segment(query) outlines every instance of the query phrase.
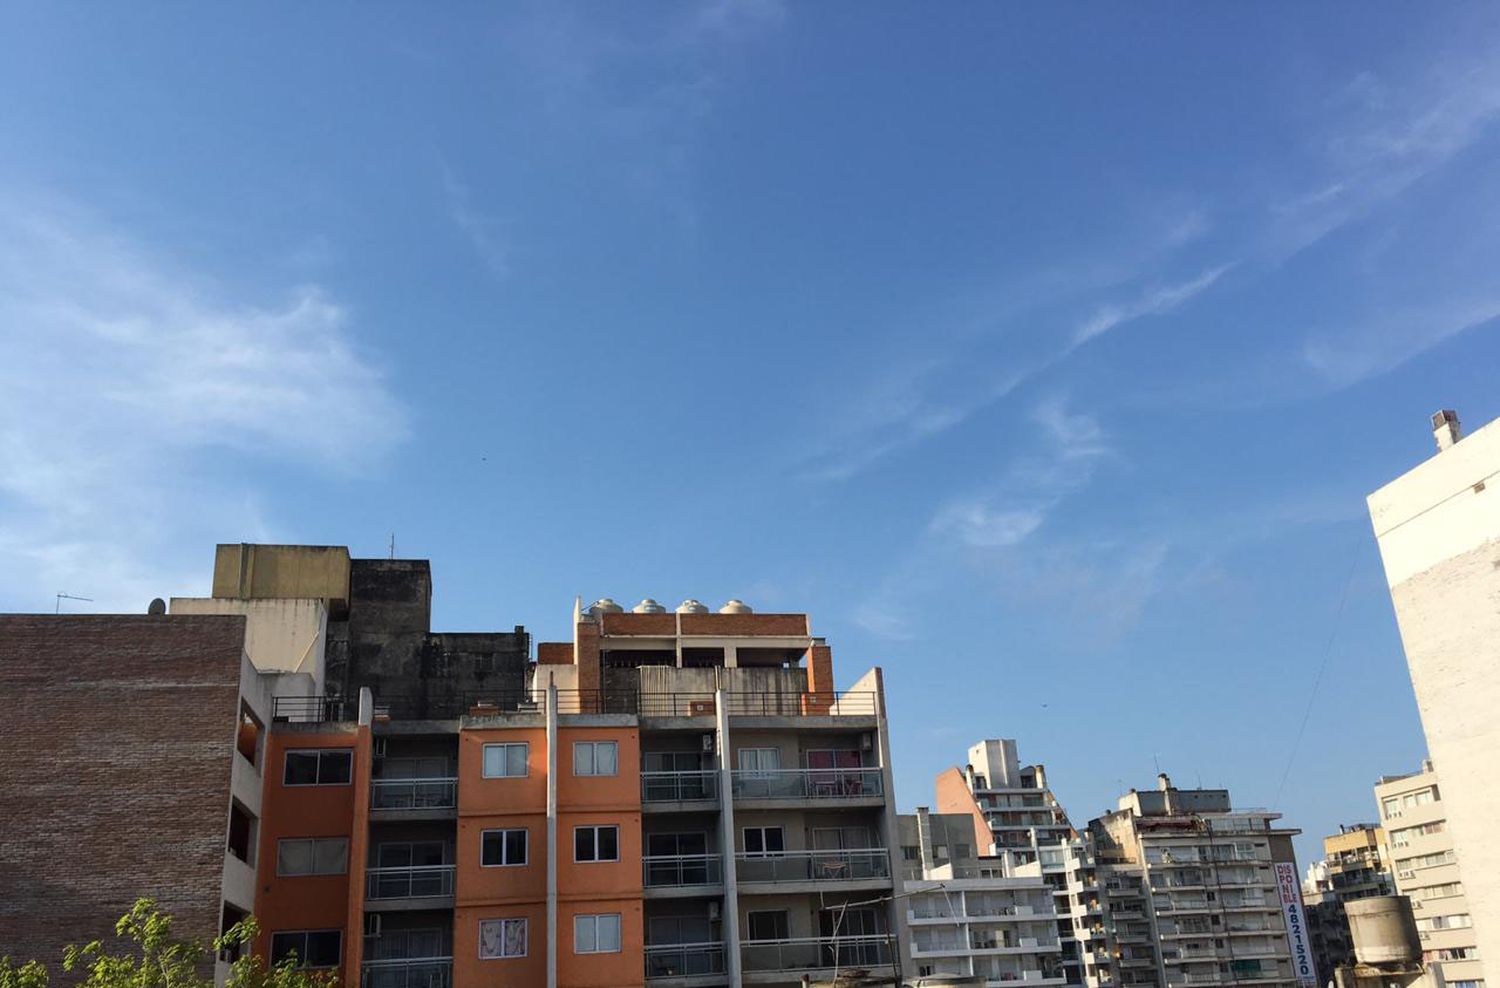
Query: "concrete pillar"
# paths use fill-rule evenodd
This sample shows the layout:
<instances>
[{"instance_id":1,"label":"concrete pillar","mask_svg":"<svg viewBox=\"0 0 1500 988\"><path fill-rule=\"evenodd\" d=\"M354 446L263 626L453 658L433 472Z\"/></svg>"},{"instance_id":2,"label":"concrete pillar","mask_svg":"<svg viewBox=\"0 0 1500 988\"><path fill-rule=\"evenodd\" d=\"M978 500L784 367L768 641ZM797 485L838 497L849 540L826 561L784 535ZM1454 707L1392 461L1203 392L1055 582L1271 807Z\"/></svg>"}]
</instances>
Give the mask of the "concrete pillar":
<instances>
[{"instance_id":1,"label":"concrete pillar","mask_svg":"<svg viewBox=\"0 0 1500 988\"><path fill-rule=\"evenodd\" d=\"M722 921L725 942L726 970L730 987L737 988L742 984L740 938L738 923L738 896L735 857L736 832L733 803L733 783L728 711L723 688L715 691L715 703L717 732L716 743L719 777L721 836L721 867L723 871L725 888Z\"/></svg>"},{"instance_id":2,"label":"concrete pillar","mask_svg":"<svg viewBox=\"0 0 1500 988\"><path fill-rule=\"evenodd\" d=\"M558 799L557 788L558 730L558 691L553 680L549 675L546 704L546 745L547 798L546 847L547 860L546 883L546 935L547 939L546 958L546 988L557 988L557 958L560 935L558 929L558 878L557 867L558 845Z\"/></svg>"}]
</instances>

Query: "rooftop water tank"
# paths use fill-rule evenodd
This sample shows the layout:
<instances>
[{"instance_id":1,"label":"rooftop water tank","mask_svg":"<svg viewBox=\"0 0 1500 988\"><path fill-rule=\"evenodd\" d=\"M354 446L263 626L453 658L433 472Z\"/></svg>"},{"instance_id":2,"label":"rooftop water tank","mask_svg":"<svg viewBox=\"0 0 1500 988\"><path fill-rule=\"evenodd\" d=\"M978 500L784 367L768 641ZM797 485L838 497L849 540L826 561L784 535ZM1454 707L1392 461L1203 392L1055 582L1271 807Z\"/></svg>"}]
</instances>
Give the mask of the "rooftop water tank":
<instances>
[{"instance_id":1,"label":"rooftop water tank","mask_svg":"<svg viewBox=\"0 0 1500 988\"><path fill-rule=\"evenodd\" d=\"M677 614L705 614L709 613L709 609L699 601L695 599L689 598L681 603L676 609Z\"/></svg>"},{"instance_id":2,"label":"rooftop water tank","mask_svg":"<svg viewBox=\"0 0 1500 988\"><path fill-rule=\"evenodd\" d=\"M1421 948L1410 901L1406 896L1374 896L1345 901L1345 908L1356 957L1362 965L1415 965L1421 956Z\"/></svg>"},{"instance_id":3,"label":"rooftop water tank","mask_svg":"<svg viewBox=\"0 0 1500 988\"><path fill-rule=\"evenodd\" d=\"M633 613L642 614L652 614L665 613L665 608L652 598L645 598L632 608Z\"/></svg>"},{"instance_id":4,"label":"rooftop water tank","mask_svg":"<svg viewBox=\"0 0 1500 988\"><path fill-rule=\"evenodd\" d=\"M590 614L597 615L605 613L623 613L623 608L618 604L609 598L601 598L589 606L588 611Z\"/></svg>"},{"instance_id":5,"label":"rooftop water tank","mask_svg":"<svg viewBox=\"0 0 1500 988\"><path fill-rule=\"evenodd\" d=\"M742 601L738 599L730 599L724 606L719 609L719 614L748 614L753 613L752 609Z\"/></svg>"}]
</instances>

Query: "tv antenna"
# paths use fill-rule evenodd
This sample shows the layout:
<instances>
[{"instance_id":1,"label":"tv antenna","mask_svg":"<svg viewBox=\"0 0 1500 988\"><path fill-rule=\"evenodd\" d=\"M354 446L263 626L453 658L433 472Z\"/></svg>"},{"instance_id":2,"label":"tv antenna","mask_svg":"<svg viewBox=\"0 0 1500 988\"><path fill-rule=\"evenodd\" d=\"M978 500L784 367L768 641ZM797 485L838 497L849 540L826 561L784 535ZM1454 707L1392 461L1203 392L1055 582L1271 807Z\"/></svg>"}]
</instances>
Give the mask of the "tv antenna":
<instances>
[{"instance_id":1,"label":"tv antenna","mask_svg":"<svg viewBox=\"0 0 1500 988\"><path fill-rule=\"evenodd\" d=\"M396 541L394 531L389 536L389 554L388 558L394 561L396 548Z\"/></svg>"},{"instance_id":2,"label":"tv antenna","mask_svg":"<svg viewBox=\"0 0 1500 988\"><path fill-rule=\"evenodd\" d=\"M60 614L61 601L65 599L74 601L93 602L93 598L72 595L67 593L60 592L55 595L55 614Z\"/></svg>"}]
</instances>

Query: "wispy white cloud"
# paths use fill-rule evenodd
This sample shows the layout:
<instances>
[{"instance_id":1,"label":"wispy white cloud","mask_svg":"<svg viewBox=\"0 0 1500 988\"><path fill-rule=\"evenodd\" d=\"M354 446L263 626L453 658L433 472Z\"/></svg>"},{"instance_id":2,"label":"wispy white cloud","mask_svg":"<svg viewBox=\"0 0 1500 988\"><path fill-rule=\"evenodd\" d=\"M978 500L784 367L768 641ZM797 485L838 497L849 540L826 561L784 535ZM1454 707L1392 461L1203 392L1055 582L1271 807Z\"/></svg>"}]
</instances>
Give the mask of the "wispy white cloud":
<instances>
[{"instance_id":1,"label":"wispy white cloud","mask_svg":"<svg viewBox=\"0 0 1500 988\"><path fill-rule=\"evenodd\" d=\"M1187 282L1149 288L1137 298L1128 302L1107 304L1097 309L1075 332L1072 345L1067 352L1125 323L1141 318L1168 313L1186 303L1209 288L1234 267L1234 262L1211 267Z\"/></svg>"},{"instance_id":2,"label":"wispy white cloud","mask_svg":"<svg viewBox=\"0 0 1500 988\"><path fill-rule=\"evenodd\" d=\"M1340 331L1313 333L1304 343L1301 354L1307 365L1330 384L1345 387L1390 370L1457 335L1500 320L1500 298L1492 297L1472 300L1445 299L1421 308L1382 312L1369 321Z\"/></svg>"},{"instance_id":3,"label":"wispy white cloud","mask_svg":"<svg viewBox=\"0 0 1500 988\"><path fill-rule=\"evenodd\" d=\"M459 178L445 161L441 168L445 199L450 217L469 242L484 265L496 276L503 279L511 274L511 245L503 227L495 218L475 206L471 189Z\"/></svg>"},{"instance_id":4,"label":"wispy white cloud","mask_svg":"<svg viewBox=\"0 0 1500 988\"><path fill-rule=\"evenodd\" d=\"M239 458L350 474L377 463L407 433L405 414L373 360L355 342L348 310L316 287L301 287L274 301L235 299L201 276L115 233L77 209L32 206L32 197L0 197L0 560L0 608L37 609L61 589L97 598L94 609L140 608L150 596L203 587L204 547L218 540L265 537L269 529L258 490L233 479ZM190 540L195 551L190 563L181 551Z\"/></svg>"}]
</instances>

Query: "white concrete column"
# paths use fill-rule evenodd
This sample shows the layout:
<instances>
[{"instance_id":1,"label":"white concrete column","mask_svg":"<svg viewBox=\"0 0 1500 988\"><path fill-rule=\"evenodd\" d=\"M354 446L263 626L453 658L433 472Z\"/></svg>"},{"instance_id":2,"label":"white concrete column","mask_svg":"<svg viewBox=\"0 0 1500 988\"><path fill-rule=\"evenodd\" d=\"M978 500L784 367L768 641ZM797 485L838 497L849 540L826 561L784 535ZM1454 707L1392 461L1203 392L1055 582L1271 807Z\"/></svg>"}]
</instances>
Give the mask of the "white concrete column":
<instances>
[{"instance_id":1,"label":"white concrete column","mask_svg":"<svg viewBox=\"0 0 1500 988\"><path fill-rule=\"evenodd\" d=\"M558 757L558 690L549 674L546 703L546 734L547 808L546 839L547 866L546 875L546 978L547 988L557 988L557 963L559 934L558 925L558 879L557 875L558 829L557 761Z\"/></svg>"},{"instance_id":2,"label":"white concrete column","mask_svg":"<svg viewBox=\"0 0 1500 988\"><path fill-rule=\"evenodd\" d=\"M726 971L731 988L740 988L742 983L741 966L740 933L738 925L738 896L735 857L736 834L733 804L733 783L729 723L725 693L721 688L715 691L716 728L716 757L718 761L721 833L721 864L725 887L722 922L725 945Z\"/></svg>"}]
</instances>

